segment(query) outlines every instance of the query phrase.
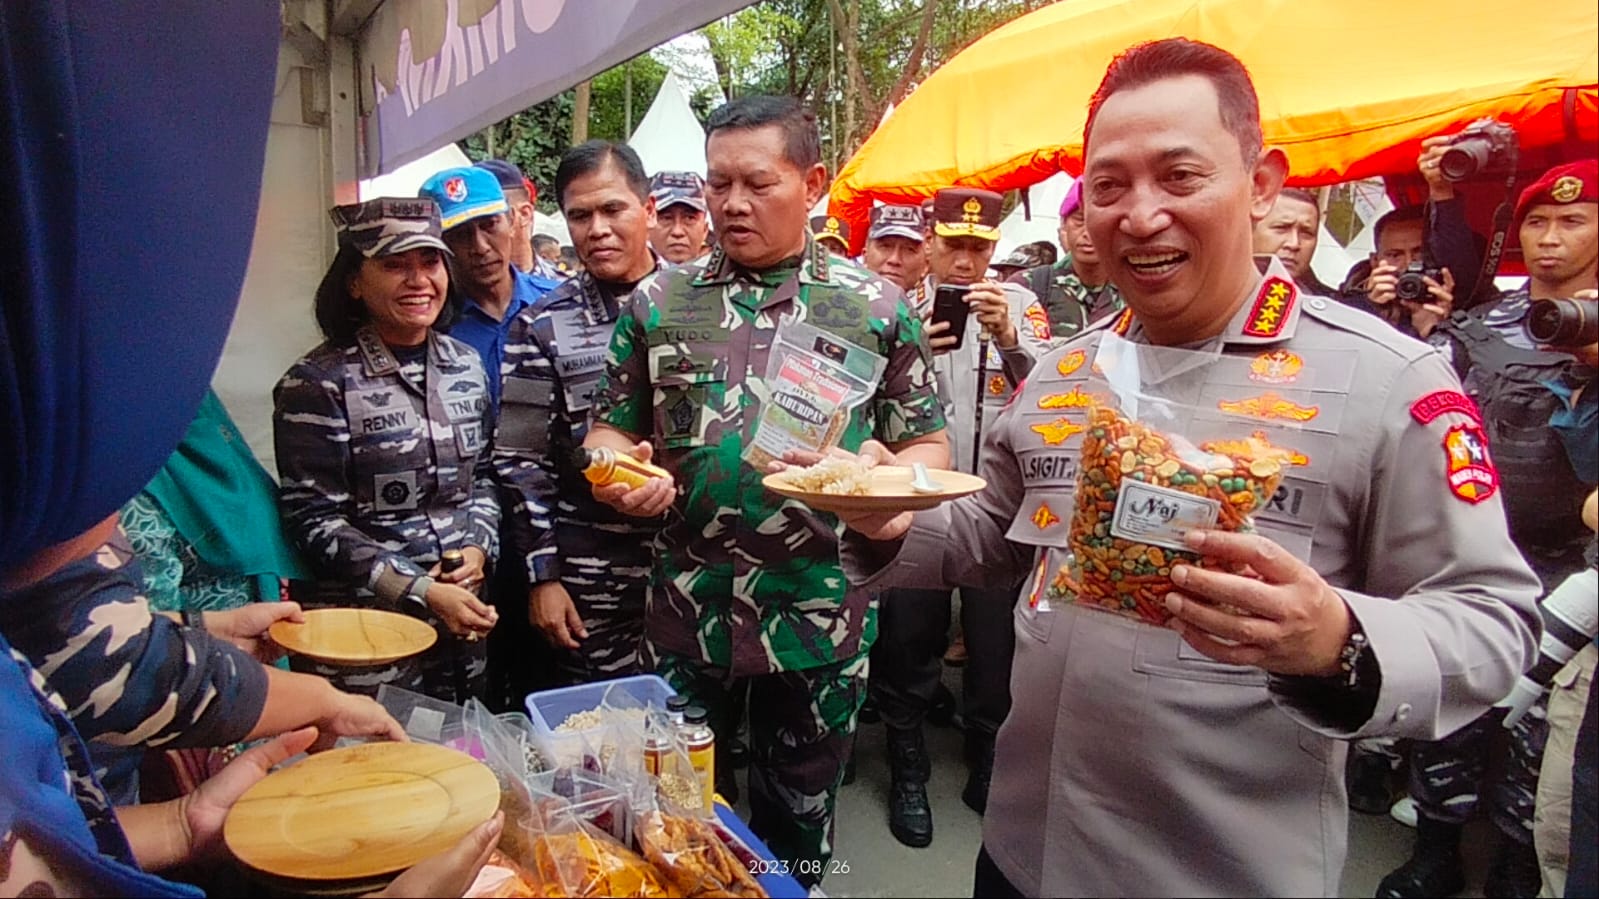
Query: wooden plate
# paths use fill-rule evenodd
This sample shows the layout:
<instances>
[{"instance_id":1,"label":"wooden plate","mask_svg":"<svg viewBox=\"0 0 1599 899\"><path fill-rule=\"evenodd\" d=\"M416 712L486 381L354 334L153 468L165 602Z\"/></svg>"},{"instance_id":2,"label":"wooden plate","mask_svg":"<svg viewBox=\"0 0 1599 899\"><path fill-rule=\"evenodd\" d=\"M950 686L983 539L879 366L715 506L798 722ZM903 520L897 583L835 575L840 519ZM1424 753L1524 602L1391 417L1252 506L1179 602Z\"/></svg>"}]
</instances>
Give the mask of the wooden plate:
<instances>
[{"instance_id":1,"label":"wooden plate","mask_svg":"<svg viewBox=\"0 0 1599 899\"><path fill-rule=\"evenodd\" d=\"M814 493L799 489L784 482L779 474L767 475L762 482L767 489L805 504L814 509L832 512L887 512L923 510L933 508L942 503L977 492L986 486L985 479L956 471L930 470L931 479L943 489L935 494L916 493L911 488L912 469L907 466L877 466L870 470L869 494L850 496Z\"/></svg>"},{"instance_id":2,"label":"wooden plate","mask_svg":"<svg viewBox=\"0 0 1599 899\"><path fill-rule=\"evenodd\" d=\"M491 770L463 753L430 744L379 742L326 751L271 774L247 791L235 804L225 819L223 837L229 849L245 865L278 877L317 881L368 878L399 871L449 848L497 811L501 791Z\"/></svg>"},{"instance_id":3,"label":"wooden plate","mask_svg":"<svg viewBox=\"0 0 1599 899\"><path fill-rule=\"evenodd\" d=\"M269 632L272 639L286 650L330 664L356 666L379 665L416 655L430 648L438 638L434 628L425 622L400 613L358 608L307 609L304 623L280 621L270 625Z\"/></svg>"}]
</instances>

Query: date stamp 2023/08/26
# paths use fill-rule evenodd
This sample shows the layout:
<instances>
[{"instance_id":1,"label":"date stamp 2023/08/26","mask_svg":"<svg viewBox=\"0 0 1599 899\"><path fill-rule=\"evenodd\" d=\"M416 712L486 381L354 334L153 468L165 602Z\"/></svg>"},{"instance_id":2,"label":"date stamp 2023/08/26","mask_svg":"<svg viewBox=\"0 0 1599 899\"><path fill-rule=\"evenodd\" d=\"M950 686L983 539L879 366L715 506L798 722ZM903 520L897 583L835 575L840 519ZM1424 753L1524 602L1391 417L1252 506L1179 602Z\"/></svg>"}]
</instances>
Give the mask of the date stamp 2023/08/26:
<instances>
[{"instance_id":1,"label":"date stamp 2023/08/26","mask_svg":"<svg viewBox=\"0 0 1599 899\"><path fill-rule=\"evenodd\" d=\"M791 864L788 860L766 859L755 859L747 861L749 872L752 876L767 875L793 876L798 875L820 877L828 875L849 875L851 867L850 863L843 859L834 858L824 862L818 859L801 859Z\"/></svg>"}]
</instances>

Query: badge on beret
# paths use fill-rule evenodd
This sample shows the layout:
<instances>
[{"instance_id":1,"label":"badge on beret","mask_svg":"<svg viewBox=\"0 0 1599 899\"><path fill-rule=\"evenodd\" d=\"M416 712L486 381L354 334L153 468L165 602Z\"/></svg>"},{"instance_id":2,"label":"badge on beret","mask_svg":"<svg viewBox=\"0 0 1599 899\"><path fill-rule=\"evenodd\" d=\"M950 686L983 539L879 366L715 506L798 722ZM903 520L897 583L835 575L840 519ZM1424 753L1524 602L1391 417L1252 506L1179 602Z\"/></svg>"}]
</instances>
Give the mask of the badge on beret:
<instances>
[{"instance_id":1,"label":"badge on beret","mask_svg":"<svg viewBox=\"0 0 1599 899\"><path fill-rule=\"evenodd\" d=\"M1549 191L1549 195L1558 203L1568 203L1577 199L1581 194L1583 183L1581 179L1575 176L1567 175L1556 180Z\"/></svg>"},{"instance_id":2,"label":"badge on beret","mask_svg":"<svg viewBox=\"0 0 1599 899\"><path fill-rule=\"evenodd\" d=\"M464 178L460 177L451 177L445 181L444 190L447 198L453 202L460 202L466 198L467 192Z\"/></svg>"},{"instance_id":3,"label":"badge on beret","mask_svg":"<svg viewBox=\"0 0 1599 899\"><path fill-rule=\"evenodd\" d=\"M1496 469L1490 457L1486 435L1481 427L1474 423L1453 425L1444 437L1443 446L1446 456L1446 476L1450 491L1458 498L1474 505L1485 501L1497 491L1499 483Z\"/></svg>"}]
</instances>

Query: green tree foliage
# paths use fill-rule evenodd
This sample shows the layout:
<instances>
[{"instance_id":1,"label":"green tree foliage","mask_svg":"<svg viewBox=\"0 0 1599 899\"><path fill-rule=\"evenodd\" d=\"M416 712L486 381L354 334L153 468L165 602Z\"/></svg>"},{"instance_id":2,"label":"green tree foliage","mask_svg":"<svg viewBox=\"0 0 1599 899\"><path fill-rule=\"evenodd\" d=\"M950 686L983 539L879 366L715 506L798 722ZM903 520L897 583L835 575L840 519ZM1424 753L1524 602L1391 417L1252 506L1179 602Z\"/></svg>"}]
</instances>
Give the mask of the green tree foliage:
<instances>
[{"instance_id":1,"label":"green tree foliage","mask_svg":"<svg viewBox=\"0 0 1599 899\"><path fill-rule=\"evenodd\" d=\"M1020 15L1048 4L1051 0L765 0L703 28L722 97L764 93L794 95L816 110L821 127L824 159L834 171L866 139L891 104L897 104L934 70L982 35ZM556 206L549 192L559 158L570 143L573 96L569 90L491 127L493 153L517 163L540 188L539 208L552 212ZM620 65L593 78L589 130L591 138L627 139L625 118L628 72ZM665 77L667 66L647 53L631 61L633 127L643 117ZM703 120L721 99L709 85L692 93L689 104ZM491 152L487 134L481 132L459 143L472 160L486 158Z\"/></svg>"}]
</instances>

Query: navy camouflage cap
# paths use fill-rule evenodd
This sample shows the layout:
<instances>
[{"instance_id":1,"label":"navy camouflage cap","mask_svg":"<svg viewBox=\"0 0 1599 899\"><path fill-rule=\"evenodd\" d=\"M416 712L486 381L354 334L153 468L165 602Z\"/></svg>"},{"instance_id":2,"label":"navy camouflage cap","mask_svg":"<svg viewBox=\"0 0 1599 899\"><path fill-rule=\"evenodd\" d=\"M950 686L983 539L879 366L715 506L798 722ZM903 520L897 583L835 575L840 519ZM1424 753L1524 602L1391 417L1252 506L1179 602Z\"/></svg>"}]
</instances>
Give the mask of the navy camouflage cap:
<instances>
[{"instance_id":1,"label":"navy camouflage cap","mask_svg":"<svg viewBox=\"0 0 1599 899\"><path fill-rule=\"evenodd\" d=\"M333 207L330 211L340 248L354 248L367 258L392 255L423 247L430 247L449 252L442 238L440 214L437 204L431 198L405 198L383 197L359 203Z\"/></svg>"},{"instance_id":2,"label":"navy camouflage cap","mask_svg":"<svg viewBox=\"0 0 1599 899\"><path fill-rule=\"evenodd\" d=\"M704 190L704 180L694 171L664 171L655 174L651 180L650 195L654 200L657 211L663 210L673 205L686 205L703 212L708 211Z\"/></svg>"},{"instance_id":3,"label":"navy camouflage cap","mask_svg":"<svg viewBox=\"0 0 1599 899\"><path fill-rule=\"evenodd\" d=\"M872 208L870 215L870 222L867 236L869 241L892 236L899 236L918 242L925 241L926 225L921 206L901 205L882 205Z\"/></svg>"}]
</instances>

